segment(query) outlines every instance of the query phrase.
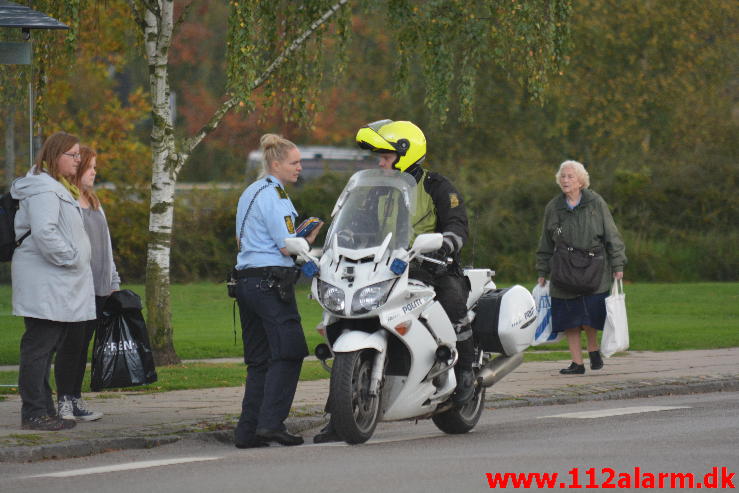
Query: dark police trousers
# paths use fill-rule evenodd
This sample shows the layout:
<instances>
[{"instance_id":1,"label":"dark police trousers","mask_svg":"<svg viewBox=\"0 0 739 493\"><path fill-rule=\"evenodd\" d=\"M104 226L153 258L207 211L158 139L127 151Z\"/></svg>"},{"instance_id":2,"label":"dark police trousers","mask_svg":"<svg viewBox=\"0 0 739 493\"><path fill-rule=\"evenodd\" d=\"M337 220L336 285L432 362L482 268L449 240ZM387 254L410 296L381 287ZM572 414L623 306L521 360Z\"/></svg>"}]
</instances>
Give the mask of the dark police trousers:
<instances>
[{"instance_id":1,"label":"dark police trousers","mask_svg":"<svg viewBox=\"0 0 739 493\"><path fill-rule=\"evenodd\" d=\"M458 265L454 262L445 273L433 273L415 264L410 265L409 277L417 279L434 287L437 301L441 304L454 327L459 341L468 340L472 335L471 326L463 323L468 311L466 305L470 290L469 282Z\"/></svg>"},{"instance_id":2,"label":"dark police trousers","mask_svg":"<svg viewBox=\"0 0 739 493\"><path fill-rule=\"evenodd\" d=\"M276 287L270 287L265 279L253 277L238 279L236 294L240 312L244 350L244 358L247 368L246 388L242 405L242 412L235 433L236 441L246 441L254 438L256 430L285 430L283 421L287 418L295 394L303 359L308 353L307 347L294 295L288 303L280 299Z\"/></svg>"}]
</instances>

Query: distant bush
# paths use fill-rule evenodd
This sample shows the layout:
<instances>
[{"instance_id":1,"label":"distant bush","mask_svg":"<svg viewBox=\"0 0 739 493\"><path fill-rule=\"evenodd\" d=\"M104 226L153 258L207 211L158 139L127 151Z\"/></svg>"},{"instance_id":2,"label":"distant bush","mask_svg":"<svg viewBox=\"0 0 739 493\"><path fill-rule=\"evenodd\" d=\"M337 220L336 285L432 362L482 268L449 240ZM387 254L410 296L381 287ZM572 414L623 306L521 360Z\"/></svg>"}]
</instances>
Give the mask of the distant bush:
<instances>
[{"instance_id":1,"label":"distant bush","mask_svg":"<svg viewBox=\"0 0 739 493\"><path fill-rule=\"evenodd\" d=\"M604 196L624 237L629 261L625 274L630 280L673 282L688 281L737 281L739 277L739 256L734 253L739 240L739 229L725 221L731 208L716 209L720 214L697 213L689 217L690 203L681 203L677 214L664 204L677 199L671 183L652 182L648 175L636 172L616 174L612 184L594 180L593 188ZM470 225L470 238L463 252L464 265L486 266L495 269L501 281L533 282L536 277L535 253L539 237L544 206L557 192L551 168L531 165L514 175L504 163L487 163L483 173L466 176L462 170L450 170L449 174L466 200ZM234 264L236 252L235 227L236 204L243 189L220 190L214 189L178 191L175 207L174 232L171 255L171 282L191 282L199 280L221 281ZM102 190L102 198L110 226L117 266L124 282L142 282L145 278L148 219L148 196L128 191L113 194ZM328 222L335 201L346 182L346 176L329 173L321 178L288 188L291 199L302 217L317 216ZM10 263L2 263L0 267L0 283L10 282ZM317 241L322 244L327 226Z\"/></svg>"},{"instance_id":2,"label":"distant bush","mask_svg":"<svg viewBox=\"0 0 739 493\"><path fill-rule=\"evenodd\" d=\"M222 190L214 188L180 191L176 195L171 256L171 282L192 282L198 280L222 281L235 262L236 250L235 216L237 203L243 189ZM127 282L142 282L145 278L148 222L148 197L130 192L102 197L109 222L117 266L122 278ZM313 180L297 186L290 186L287 191L301 217L317 216L325 220L329 219L335 201L346 182L346 176L328 173L319 180Z\"/></svg>"}]
</instances>

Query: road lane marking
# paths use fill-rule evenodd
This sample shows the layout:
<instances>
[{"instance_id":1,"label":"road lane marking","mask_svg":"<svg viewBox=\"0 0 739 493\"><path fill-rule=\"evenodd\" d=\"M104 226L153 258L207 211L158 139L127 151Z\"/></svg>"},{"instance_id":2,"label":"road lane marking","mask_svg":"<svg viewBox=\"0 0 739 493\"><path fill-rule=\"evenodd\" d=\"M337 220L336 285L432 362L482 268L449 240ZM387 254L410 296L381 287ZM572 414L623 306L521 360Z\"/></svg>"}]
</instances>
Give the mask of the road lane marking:
<instances>
[{"instance_id":1,"label":"road lane marking","mask_svg":"<svg viewBox=\"0 0 739 493\"><path fill-rule=\"evenodd\" d=\"M538 417L538 419L553 418L589 419L641 413L664 411L678 409L689 409L689 406L641 406L637 407L633 407L609 409L590 411L568 413Z\"/></svg>"},{"instance_id":2,"label":"road lane marking","mask_svg":"<svg viewBox=\"0 0 739 493\"><path fill-rule=\"evenodd\" d=\"M149 468L172 465L195 462L208 461L221 459L221 457L191 457L189 458L169 459L145 461L122 464L79 469L74 470L28 476L25 478L41 478L46 477L55 478L70 477L105 473Z\"/></svg>"}]
</instances>

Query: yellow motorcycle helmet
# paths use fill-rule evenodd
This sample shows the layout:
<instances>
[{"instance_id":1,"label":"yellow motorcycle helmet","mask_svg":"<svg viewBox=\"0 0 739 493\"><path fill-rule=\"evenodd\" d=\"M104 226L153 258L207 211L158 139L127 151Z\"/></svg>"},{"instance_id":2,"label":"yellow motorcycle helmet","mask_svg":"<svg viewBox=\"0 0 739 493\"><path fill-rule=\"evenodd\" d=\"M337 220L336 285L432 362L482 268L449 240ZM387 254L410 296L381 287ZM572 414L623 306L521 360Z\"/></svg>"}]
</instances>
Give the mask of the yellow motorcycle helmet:
<instances>
[{"instance_id":1,"label":"yellow motorcycle helmet","mask_svg":"<svg viewBox=\"0 0 739 493\"><path fill-rule=\"evenodd\" d=\"M399 156L393 164L393 168L404 171L415 164L421 164L425 158L426 152L426 140L422 130L410 121L394 121L386 119L367 124L358 130L356 137L356 141L359 147L375 152L394 152Z\"/></svg>"}]
</instances>

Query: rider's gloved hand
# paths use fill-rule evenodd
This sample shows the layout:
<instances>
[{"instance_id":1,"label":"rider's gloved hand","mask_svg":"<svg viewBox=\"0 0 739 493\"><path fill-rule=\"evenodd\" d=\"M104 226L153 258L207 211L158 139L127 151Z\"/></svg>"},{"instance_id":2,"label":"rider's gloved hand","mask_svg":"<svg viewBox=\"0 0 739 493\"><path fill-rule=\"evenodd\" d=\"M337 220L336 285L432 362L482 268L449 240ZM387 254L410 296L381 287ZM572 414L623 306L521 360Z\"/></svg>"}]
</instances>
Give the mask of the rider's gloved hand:
<instances>
[{"instance_id":1,"label":"rider's gloved hand","mask_svg":"<svg viewBox=\"0 0 739 493\"><path fill-rule=\"evenodd\" d=\"M447 266L446 262L451 255L448 245L444 244L441 248L433 252L426 254L426 256L444 262L444 265L432 262L425 262L424 266L430 273L434 275L438 275L442 274L447 271Z\"/></svg>"},{"instance_id":2,"label":"rider's gloved hand","mask_svg":"<svg viewBox=\"0 0 739 493\"><path fill-rule=\"evenodd\" d=\"M446 261L451 255L451 253L448 245L444 244L442 247L435 251L427 254L427 256L435 259L440 260Z\"/></svg>"}]
</instances>

